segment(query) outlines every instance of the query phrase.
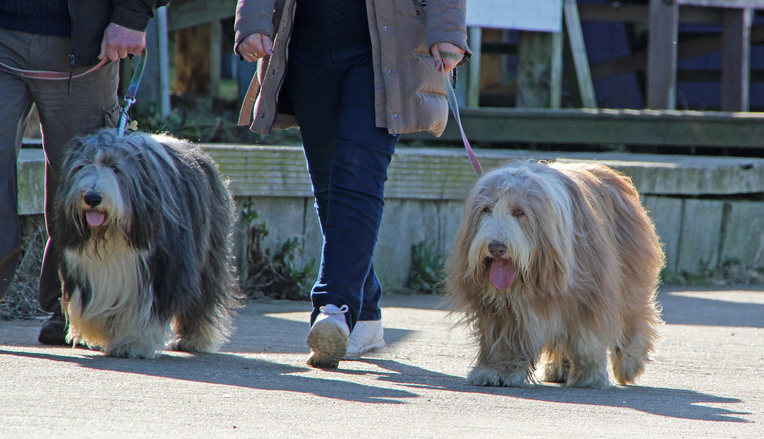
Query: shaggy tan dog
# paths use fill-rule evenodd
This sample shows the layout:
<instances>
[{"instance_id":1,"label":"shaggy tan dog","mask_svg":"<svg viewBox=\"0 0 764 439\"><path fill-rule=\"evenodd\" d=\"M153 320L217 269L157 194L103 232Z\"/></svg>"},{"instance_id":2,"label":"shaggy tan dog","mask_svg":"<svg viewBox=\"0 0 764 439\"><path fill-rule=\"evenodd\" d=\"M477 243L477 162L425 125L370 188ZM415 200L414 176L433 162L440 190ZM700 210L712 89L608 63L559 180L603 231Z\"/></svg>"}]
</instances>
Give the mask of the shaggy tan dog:
<instances>
[{"instance_id":1,"label":"shaggy tan dog","mask_svg":"<svg viewBox=\"0 0 764 439\"><path fill-rule=\"evenodd\" d=\"M518 386L533 382L536 363L545 357L541 380L578 387L604 388L609 385L607 366L608 348L615 378L619 384L632 383L642 372L658 337L658 327L662 322L655 301L659 272L664 264L664 255L653 225L641 204L638 193L628 177L601 164L515 162L483 175L473 186L466 199L463 219L449 265L447 292L453 301L452 312L464 314L463 322L470 326L479 345L479 355L467 381L475 385Z\"/></svg>"}]
</instances>

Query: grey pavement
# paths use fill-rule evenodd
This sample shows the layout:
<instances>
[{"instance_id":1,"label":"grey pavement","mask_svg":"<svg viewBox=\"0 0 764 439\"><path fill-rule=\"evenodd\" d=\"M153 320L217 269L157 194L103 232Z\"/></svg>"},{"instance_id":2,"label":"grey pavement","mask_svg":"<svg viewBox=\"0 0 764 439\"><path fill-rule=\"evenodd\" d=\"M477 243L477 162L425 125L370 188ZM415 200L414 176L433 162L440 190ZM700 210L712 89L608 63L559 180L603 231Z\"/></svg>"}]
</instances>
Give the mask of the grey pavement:
<instances>
[{"instance_id":1,"label":"grey pavement","mask_svg":"<svg viewBox=\"0 0 764 439\"><path fill-rule=\"evenodd\" d=\"M471 386L465 380L476 351L463 327L454 327L438 297L393 295L382 298L388 350L363 360L342 362L338 371L325 371L305 366L308 349L305 344L309 306L308 302L252 301L240 310L234 337L218 354L193 355L168 351L156 360L113 359L91 350L41 346L36 340L41 321L0 322L0 438L345 438L439 438L448 437L581 438L764 438L764 287L721 287L709 289L661 289L660 298L666 323L661 329L663 340L638 385L600 390L570 389L550 384L521 388L492 388Z\"/></svg>"}]
</instances>

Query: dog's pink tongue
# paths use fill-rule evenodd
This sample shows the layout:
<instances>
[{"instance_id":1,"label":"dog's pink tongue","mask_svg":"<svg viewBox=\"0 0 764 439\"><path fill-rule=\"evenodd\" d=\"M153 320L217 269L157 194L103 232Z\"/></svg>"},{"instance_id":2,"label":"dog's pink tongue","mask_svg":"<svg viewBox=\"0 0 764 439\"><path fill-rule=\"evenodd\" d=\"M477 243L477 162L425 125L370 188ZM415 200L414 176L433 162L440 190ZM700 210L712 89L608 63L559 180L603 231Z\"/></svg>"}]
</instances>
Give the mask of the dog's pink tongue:
<instances>
[{"instance_id":1,"label":"dog's pink tongue","mask_svg":"<svg viewBox=\"0 0 764 439\"><path fill-rule=\"evenodd\" d=\"M512 283L516 275L516 271L513 264L506 260L502 259L494 259L491 265L490 272L490 280L497 289L502 290L506 290Z\"/></svg>"},{"instance_id":2,"label":"dog's pink tongue","mask_svg":"<svg viewBox=\"0 0 764 439\"><path fill-rule=\"evenodd\" d=\"M89 225L93 227L97 227L103 224L105 218L105 214L97 211L88 211L86 214L86 218Z\"/></svg>"}]
</instances>

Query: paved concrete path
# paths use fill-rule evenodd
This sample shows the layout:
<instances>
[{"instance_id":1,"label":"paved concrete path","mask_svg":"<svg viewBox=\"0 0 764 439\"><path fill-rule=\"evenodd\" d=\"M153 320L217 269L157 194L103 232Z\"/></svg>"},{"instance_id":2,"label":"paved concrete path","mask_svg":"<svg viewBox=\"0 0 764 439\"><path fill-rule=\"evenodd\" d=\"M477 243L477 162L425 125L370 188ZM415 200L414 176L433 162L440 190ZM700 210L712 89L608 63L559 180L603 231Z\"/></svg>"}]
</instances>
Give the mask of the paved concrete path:
<instances>
[{"instance_id":1,"label":"paved concrete path","mask_svg":"<svg viewBox=\"0 0 764 439\"><path fill-rule=\"evenodd\" d=\"M325 371L305 367L308 303L279 301L253 302L241 310L234 339L217 354L193 355L169 352L156 360L112 359L90 350L41 346L35 341L41 321L0 322L0 438L307 438L445 438L468 437L552 438L764 438L764 288L661 290L660 298L667 324L662 328L663 341L638 385L600 390L570 389L548 384L525 388L490 388L470 386L465 379L476 351L462 328L454 329L436 296L385 296L383 310L389 350L362 361L342 362L339 371Z\"/></svg>"}]
</instances>

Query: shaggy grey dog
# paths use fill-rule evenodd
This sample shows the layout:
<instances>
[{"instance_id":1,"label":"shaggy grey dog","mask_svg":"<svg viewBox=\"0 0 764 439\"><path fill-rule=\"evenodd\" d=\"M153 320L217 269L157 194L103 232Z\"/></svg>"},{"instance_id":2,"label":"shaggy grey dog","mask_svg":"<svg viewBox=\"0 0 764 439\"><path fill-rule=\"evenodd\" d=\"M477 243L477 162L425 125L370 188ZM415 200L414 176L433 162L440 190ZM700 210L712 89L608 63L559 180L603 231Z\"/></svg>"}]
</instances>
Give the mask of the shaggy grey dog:
<instances>
[{"instance_id":1,"label":"shaggy grey dog","mask_svg":"<svg viewBox=\"0 0 764 439\"><path fill-rule=\"evenodd\" d=\"M515 162L483 175L473 186L466 198L463 219L450 263L447 287L455 312L463 313L464 321L471 326L479 347L477 363L467 378L471 384L497 386L521 386L533 382L537 362L542 362L541 380L577 387L603 388L609 385L607 366L608 350L615 380L620 384L632 383L643 371L658 338L658 327L662 323L655 295L664 255L653 224L642 205L637 191L628 177L601 164Z\"/></svg>"},{"instance_id":2,"label":"shaggy grey dog","mask_svg":"<svg viewBox=\"0 0 764 439\"><path fill-rule=\"evenodd\" d=\"M56 202L53 238L63 254L59 272L63 283L62 307L69 323L67 339L102 349L107 356L153 358L170 342L170 348L185 351L214 351L228 339L231 331L231 311L237 301L231 246L234 206L232 197L214 162L206 153L187 142L167 136L133 132L120 137L115 129L105 129L86 137L74 139L68 146L61 174L61 182Z\"/></svg>"}]
</instances>

